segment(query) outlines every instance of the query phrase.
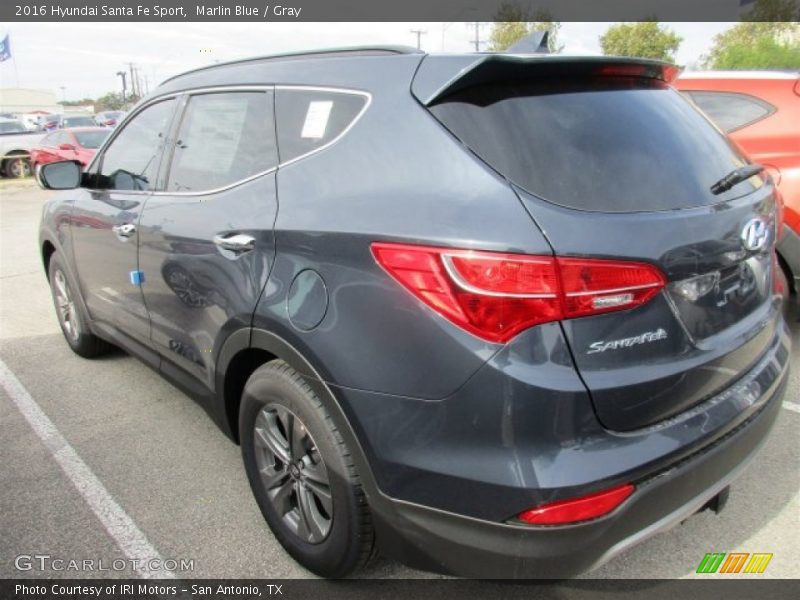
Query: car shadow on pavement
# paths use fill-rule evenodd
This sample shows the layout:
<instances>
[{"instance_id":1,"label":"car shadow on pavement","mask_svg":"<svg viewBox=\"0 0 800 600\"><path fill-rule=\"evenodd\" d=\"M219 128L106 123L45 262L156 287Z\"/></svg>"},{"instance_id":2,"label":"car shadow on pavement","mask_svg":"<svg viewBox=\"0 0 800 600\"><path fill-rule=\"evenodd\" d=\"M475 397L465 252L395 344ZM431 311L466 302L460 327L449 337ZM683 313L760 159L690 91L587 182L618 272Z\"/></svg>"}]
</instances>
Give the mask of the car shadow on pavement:
<instances>
[{"instance_id":1,"label":"car shadow on pavement","mask_svg":"<svg viewBox=\"0 0 800 600\"><path fill-rule=\"evenodd\" d=\"M654 536L582 578L592 579L680 578L693 574L706 552L771 552L775 555L765 575L793 577L794 567L796 518L787 507L797 496L800 485L800 472L797 468L800 452L794 441L800 437L800 414L782 409L772 433L752 463L732 486L729 503L719 515L707 511L695 515L671 530ZM58 426L60 408L58 402L63 386L86 386L87 393L94 389L112 389L114 385L125 386L125 395L137 395L137 386L145 390L142 378L150 369L140 369L137 361L118 349L100 359L88 361L72 354L60 334L3 339L0 356ZM361 578L401 577L406 578L437 577L406 568L391 560L379 557L360 573ZM800 356L800 323L792 318L793 356ZM148 432L148 414L144 412L135 418L141 421L138 427L142 432ZM791 402L800 403L800 385L790 385ZM163 504L160 510L175 511L176 519L180 518L182 507ZM53 378L43 377L42 369L53 372ZM74 375L65 382L63 374L74 370ZM174 436L189 435L176 429ZM146 433L142 433L140 443L146 443ZM575 581L571 583L578 588L585 584ZM227 577L238 577L238 573L230 572ZM98 421L98 435L104 425ZM113 402L113 396L103 401Z\"/></svg>"}]
</instances>

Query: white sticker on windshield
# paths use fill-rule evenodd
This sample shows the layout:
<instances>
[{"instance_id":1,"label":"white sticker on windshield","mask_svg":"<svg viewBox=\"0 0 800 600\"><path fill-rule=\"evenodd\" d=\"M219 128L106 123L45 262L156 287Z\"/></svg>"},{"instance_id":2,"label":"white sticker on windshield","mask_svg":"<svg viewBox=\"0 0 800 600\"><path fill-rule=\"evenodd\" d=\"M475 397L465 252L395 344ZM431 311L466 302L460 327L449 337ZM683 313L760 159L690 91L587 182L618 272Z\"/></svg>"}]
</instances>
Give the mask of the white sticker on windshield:
<instances>
[{"instance_id":1,"label":"white sticker on windshield","mask_svg":"<svg viewBox=\"0 0 800 600\"><path fill-rule=\"evenodd\" d=\"M333 103L332 101L313 101L310 102L301 134L302 138L320 139L324 137Z\"/></svg>"}]
</instances>

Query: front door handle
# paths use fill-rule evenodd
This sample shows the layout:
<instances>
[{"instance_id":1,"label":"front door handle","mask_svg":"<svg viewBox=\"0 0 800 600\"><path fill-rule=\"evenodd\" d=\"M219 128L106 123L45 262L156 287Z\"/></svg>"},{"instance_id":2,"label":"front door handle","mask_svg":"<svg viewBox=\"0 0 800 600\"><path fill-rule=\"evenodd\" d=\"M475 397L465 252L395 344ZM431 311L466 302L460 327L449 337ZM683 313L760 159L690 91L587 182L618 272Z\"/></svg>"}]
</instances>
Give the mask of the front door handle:
<instances>
[{"instance_id":1,"label":"front door handle","mask_svg":"<svg viewBox=\"0 0 800 600\"><path fill-rule=\"evenodd\" d=\"M241 253L253 250L255 246L255 238L247 234L237 233L239 234L215 235L213 239L214 244L221 248L238 254Z\"/></svg>"},{"instance_id":2,"label":"front door handle","mask_svg":"<svg viewBox=\"0 0 800 600\"><path fill-rule=\"evenodd\" d=\"M121 238L130 238L136 231L136 226L130 223L118 225L112 227L112 231Z\"/></svg>"}]
</instances>

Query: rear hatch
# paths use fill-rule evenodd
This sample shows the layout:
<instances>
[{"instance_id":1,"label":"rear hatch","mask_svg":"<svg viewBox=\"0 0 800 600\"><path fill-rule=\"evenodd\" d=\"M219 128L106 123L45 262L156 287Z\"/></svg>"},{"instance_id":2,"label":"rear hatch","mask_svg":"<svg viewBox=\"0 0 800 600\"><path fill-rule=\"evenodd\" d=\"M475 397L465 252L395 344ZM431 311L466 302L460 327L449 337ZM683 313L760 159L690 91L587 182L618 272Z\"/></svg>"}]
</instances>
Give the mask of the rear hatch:
<instances>
[{"instance_id":1,"label":"rear hatch","mask_svg":"<svg viewBox=\"0 0 800 600\"><path fill-rule=\"evenodd\" d=\"M577 367L592 397L599 420L610 430L629 431L657 423L712 397L742 375L765 352L777 325L772 279L776 210L773 186L763 175L754 175L719 193L711 193L714 183L749 162L704 116L668 84L676 72L674 67L651 61L481 55L470 58L425 59L412 89L438 121L487 164L508 179L557 256L610 259L652 264L662 272L667 284L645 305L566 320L562 325Z\"/></svg>"}]
</instances>

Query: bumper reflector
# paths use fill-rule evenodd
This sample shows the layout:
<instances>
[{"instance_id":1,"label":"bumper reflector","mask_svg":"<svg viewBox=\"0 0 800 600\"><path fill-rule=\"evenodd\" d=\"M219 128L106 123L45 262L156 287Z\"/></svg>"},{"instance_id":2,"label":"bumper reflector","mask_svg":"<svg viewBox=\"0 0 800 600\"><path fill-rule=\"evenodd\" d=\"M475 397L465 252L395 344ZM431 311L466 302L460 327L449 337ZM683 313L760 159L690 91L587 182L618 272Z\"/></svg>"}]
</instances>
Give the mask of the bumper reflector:
<instances>
[{"instance_id":1,"label":"bumper reflector","mask_svg":"<svg viewBox=\"0 0 800 600\"><path fill-rule=\"evenodd\" d=\"M585 496L544 504L520 513L517 518L524 523L538 525L564 525L594 519L605 515L611 512L624 502L633 492L635 488L632 484L625 484L620 486Z\"/></svg>"}]
</instances>

